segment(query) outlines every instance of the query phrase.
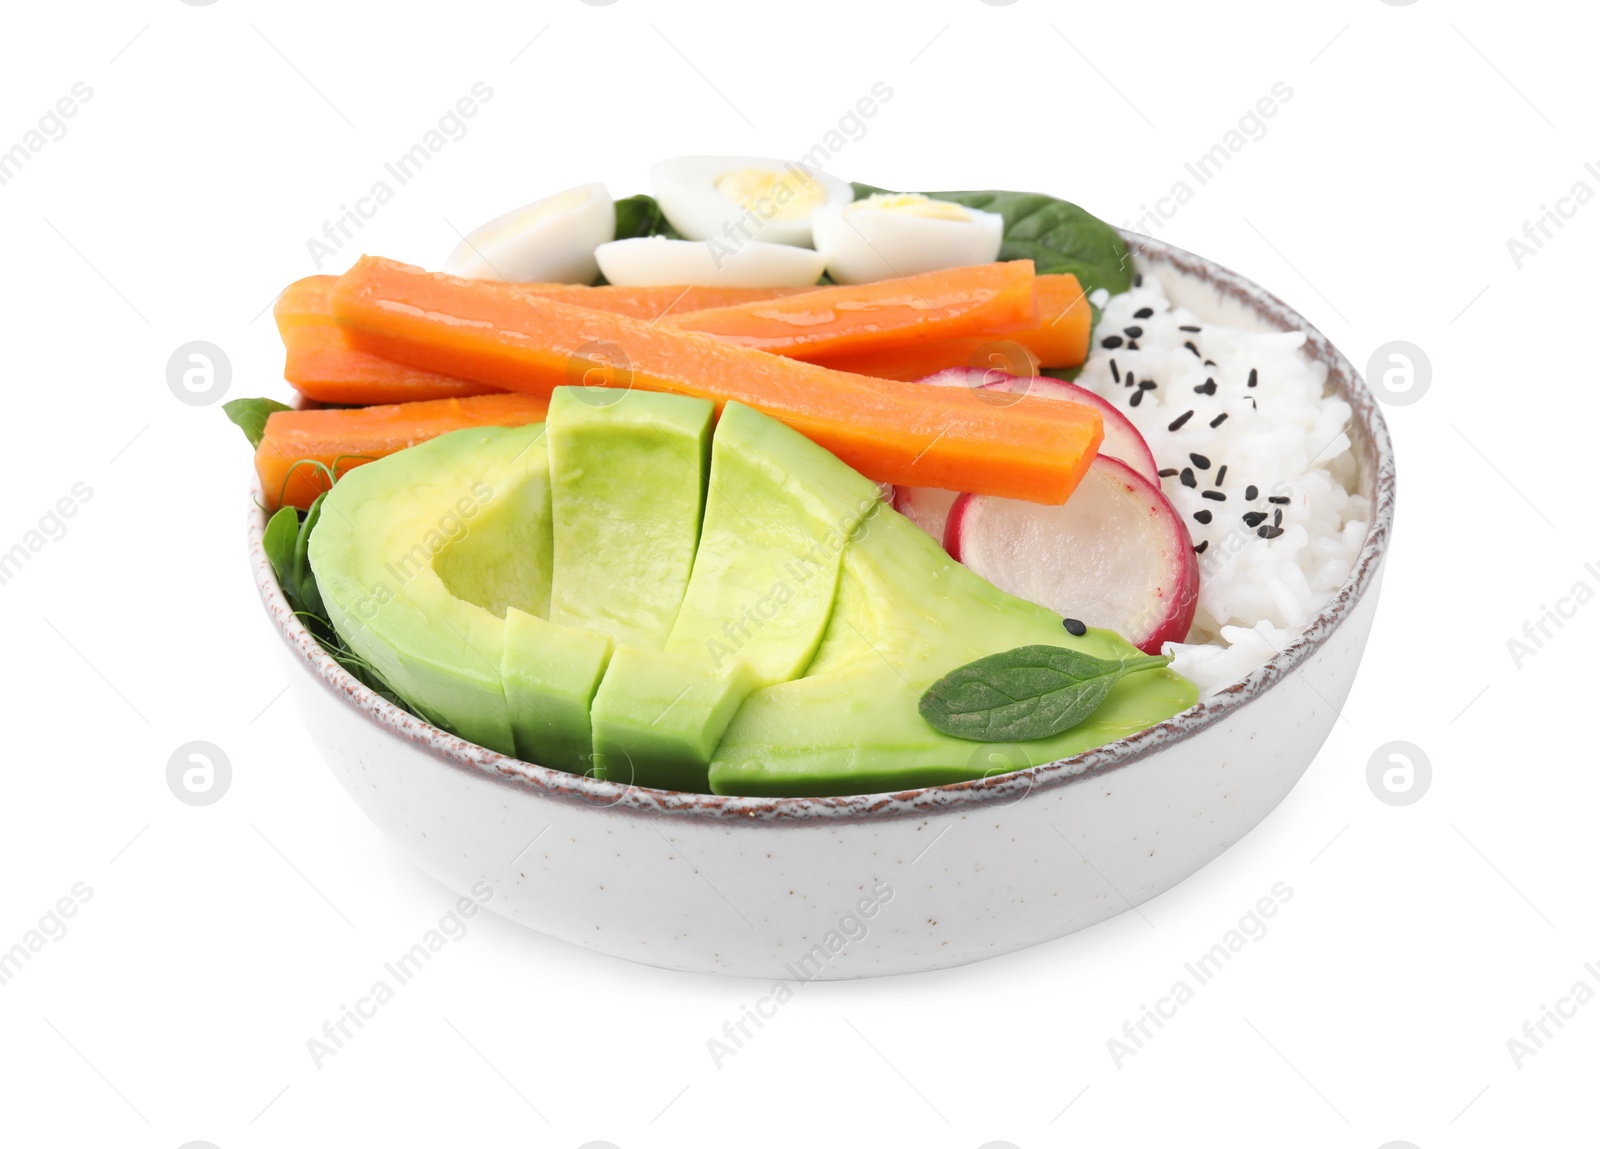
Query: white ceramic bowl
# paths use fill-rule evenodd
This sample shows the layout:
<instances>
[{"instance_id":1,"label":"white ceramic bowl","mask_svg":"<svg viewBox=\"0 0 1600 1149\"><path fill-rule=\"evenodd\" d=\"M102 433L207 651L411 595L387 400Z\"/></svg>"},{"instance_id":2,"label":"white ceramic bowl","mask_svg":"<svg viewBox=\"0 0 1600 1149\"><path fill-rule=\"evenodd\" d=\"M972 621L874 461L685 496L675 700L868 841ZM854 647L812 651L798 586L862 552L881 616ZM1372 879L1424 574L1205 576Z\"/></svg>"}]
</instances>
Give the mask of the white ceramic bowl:
<instances>
[{"instance_id":1,"label":"white ceramic bowl","mask_svg":"<svg viewBox=\"0 0 1600 1149\"><path fill-rule=\"evenodd\" d=\"M459 893L484 880L495 890L489 908L544 934L610 955L669 968L776 979L863 977L960 965L1054 939L1109 918L1170 888L1234 844L1280 802L1314 759L1349 691L1372 623L1394 504L1394 465L1386 427L1358 373L1330 342L1278 299L1208 260L1132 235L1143 273L1158 275L1174 301L1215 322L1309 333L1306 352L1329 367L1329 385L1351 404L1362 491L1373 501L1373 523L1353 573L1331 603L1292 646L1247 679L1171 720L1075 758L963 784L896 793L824 799L719 797L630 788L529 765L460 740L387 703L341 669L291 614L260 546L264 515L252 504L249 531L252 560L263 603L286 644L292 696L330 767L357 803L429 873Z\"/></svg>"}]
</instances>

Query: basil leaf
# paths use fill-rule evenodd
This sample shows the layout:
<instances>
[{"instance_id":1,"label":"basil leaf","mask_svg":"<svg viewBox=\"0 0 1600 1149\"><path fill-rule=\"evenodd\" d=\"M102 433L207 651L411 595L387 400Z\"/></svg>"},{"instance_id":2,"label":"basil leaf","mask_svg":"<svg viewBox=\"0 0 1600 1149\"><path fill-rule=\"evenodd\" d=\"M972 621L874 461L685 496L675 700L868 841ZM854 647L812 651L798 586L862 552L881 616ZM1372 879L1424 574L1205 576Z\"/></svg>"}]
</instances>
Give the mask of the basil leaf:
<instances>
[{"instance_id":1,"label":"basil leaf","mask_svg":"<svg viewBox=\"0 0 1600 1149\"><path fill-rule=\"evenodd\" d=\"M667 220L657 200L648 194L639 194L615 201L616 220L615 239L661 236L671 239L683 238Z\"/></svg>"},{"instance_id":2,"label":"basil leaf","mask_svg":"<svg viewBox=\"0 0 1600 1149\"><path fill-rule=\"evenodd\" d=\"M919 702L919 712L929 724L946 735L978 742L1014 742L1052 737L1082 722L1100 706L1118 680L1128 674L1167 666L1171 658L1139 654L1116 660L1103 659L1075 650L1046 644L1021 647L982 658L956 669L929 688Z\"/></svg>"},{"instance_id":3,"label":"basil leaf","mask_svg":"<svg viewBox=\"0 0 1600 1149\"><path fill-rule=\"evenodd\" d=\"M257 447L264 435L267 419L274 412L291 410L287 405L267 398L241 398L224 403L222 408L227 417L243 431L252 448Z\"/></svg>"},{"instance_id":4,"label":"basil leaf","mask_svg":"<svg viewBox=\"0 0 1600 1149\"><path fill-rule=\"evenodd\" d=\"M1073 203L1042 194L1004 191L922 192L932 198L1002 215L1003 239L999 255L1000 260L1032 259L1038 274L1075 274L1086 293L1103 287L1113 295L1130 290L1133 270L1129 249L1115 228ZM857 200L885 190L856 182L853 186Z\"/></svg>"}]
</instances>

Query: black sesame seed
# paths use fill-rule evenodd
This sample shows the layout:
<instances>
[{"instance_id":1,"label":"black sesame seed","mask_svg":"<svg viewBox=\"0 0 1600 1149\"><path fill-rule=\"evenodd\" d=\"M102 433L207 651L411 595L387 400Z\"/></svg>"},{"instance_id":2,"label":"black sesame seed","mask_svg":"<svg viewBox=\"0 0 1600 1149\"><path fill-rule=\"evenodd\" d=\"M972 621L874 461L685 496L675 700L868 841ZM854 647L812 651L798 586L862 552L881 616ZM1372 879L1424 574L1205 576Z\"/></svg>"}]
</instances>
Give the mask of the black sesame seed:
<instances>
[{"instance_id":1,"label":"black sesame seed","mask_svg":"<svg viewBox=\"0 0 1600 1149\"><path fill-rule=\"evenodd\" d=\"M1204 362L1205 366L1213 367L1217 366L1216 362L1207 358Z\"/></svg>"},{"instance_id":2,"label":"black sesame seed","mask_svg":"<svg viewBox=\"0 0 1600 1149\"><path fill-rule=\"evenodd\" d=\"M1130 339L1127 345L1129 350L1139 350L1139 344L1135 341Z\"/></svg>"},{"instance_id":3,"label":"black sesame seed","mask_svg":"<svg viewBox=\"0 0 1600 1149\"><path fill-rule=\"evenodd\" d=\"M1209 422L1209 427L1215 428L1221 425L1229 417L1227 411L1219 414Z\"/></svg>"},{"instance_id":4,"label":"black sesame seed","mask_svg":"<svg viewBox=\"0 0 1600 1149\"><path fill-rule=\"evenodd\" d=\"M1115 335L1111 335L1104 338L1101 344L1103 348L1110 349L1114 349L1122 346L1123 340L1121 336Z\"/></svg>"},{"instance_id":5,"label":"black sesame seed","mask_svg":"<svg viewBox=\"0 0 1600 1149\"><path fill-rule=\"evenodd\" d=\"M1079 620L1071 618L1064 618L1063 623L1066 630L1075 637L1080 637L1086 634L1087 626Z\"/></svg>"},{"instance_id":6,"label":"black sesame seed","mask_svg":"<svg viewBox=\"0 0 1600 1149\"><path fill-rule=\"evenodd\" d=\"M1179 330L1186 332L1197 333L1203 329L1197 325L1181 325Z\"/></svg>"},{"instance_id":7,"label":"black sesame seed","mask_svg":"<svg viewBox=\"0 0 1600 1149\"><path fill-rule=\"evenodd\" d=\"M1141 390L1135 390L1131 393L1129 401L1130 407L1138 407L1145 391Z\"/></svg>"},{"instance_id":8,"label":"black sesame seed","mask_svg":"<svg viewBox=\"0 0 1600 1149\"><path fill-rule=\"evenodd\" d=\"M1261 511L1253 511L1243 514L1242 519L1248 528L1255 528L1261 525L1268 517L1266 513Z\"/></svg>"},{"instance_id":9,"label":"black sesame seed","mask_svg":"<svg viewBox=\"0 0 1600 1149\"><path fill-rule=\"evenodd\" d=\"M1201 357L1201 354L1192 341L1185 341L1184 346L1192 352L1197 357Z\"/></svg>"},{"instance_id":10,"label":"black sesame seed","mask_svg":"<svg viewBox=\"0 0 1600 1149\"><path fill-rule=\"evenodd\" d=\"M1210 523L1213 517L1212 512L1208 509L1203 509L1196 512L1192 516L1194 520L1204 525Z\"/></svg>"},{"instance_id":11,"label":"black sesame seed","mask_svg":"<svg viewBox=\"0 0 1600 1149\"><path fill-rule=\"evenodd\" d=\"M1154 390L1157 386L1156 381L1147 379L1140 382L1138 385L1142 390Z\"/></svg>"},{"instance_id":12,"label":"black sesame seed","mask_svg":"<svg viewBox=\"0 0 1600 1149\"><path fill-rule=\"evenodd\" d=\"M1258 487L1252 484L1247 486L1245 493L1245 498L1250 501L1257 499L1259 495Z\"/></svg>"},{"instance_id":13,"label":"black sesame seed","mask_svg":"<svg viewBox=\"0 0 1600 1149\"><path fill-rule=\"evenodd\" d=\"M1257 534L1264 539L1271 539L1276 538L1285 533L1282 527L1263 525L1258 529Z\"/></svg>"},{"instance_id":14,"label":"black sesame seed","mask_svg":"<svg viewBox=\"0 0 1600 1149\"><path fill-rule=\"evenodd\" d=\"M1121 375L1114 358L1108 361L1114 382L1121 383Z\"/></svg>"},{"instance_id":15,"label":"black sesame seed","mask_svg":"<svg viewBox=\"0 0 1600 1149\"><path fill-rule=\"evenodd\" d=\"M1247 382L1247 386L1253 388L1258 385L1258 374L1257 369L1252 368L1249 374Z\"/></svg>"},{"instance_id":16,"label":"black sesame seed","mask_svg":"<svg viewBox=\"0 0 1600 1149\"><path fill-rule=\"evenodd\" d=\"M1134 287L1142 287L1143 278L1141 273L1135 275L1133 282Z\"/></svg>"},{"instance_id":17,"label":"black sesame seed","mask_svg":"<svg viewBox=\"0 0 1600 1149\"><path fill-rule=\"evenodd\" d=\"M1204 384L1197 386L1193 389L1195 393L1207 395L1215 395L1217 388L1217 384L1213 378L1208 378Z\"/></svg>"},{"instance_id":18,"label":"black sesame seed","mask_svg":"<svg viewBox=\"0 0 1600 1149\"><path fill-rule=\"evenodd\" d=\"M1164 478L1177 476L1179 473L1177 468L1165 468L1158 471L1158 476Z\"/></svg>"},{"instance_id":19,"label":"black sesame seed","mask_svg":"<svg viewBox=\"0 0 1600 1149\"><path fill-rule=\"evenodd\" d=\"M1133 317L1139 319L1147 319L1152 317L1154 313L1152 308L1147 307L1139 309L1135 312Z\"/></svg>"},{"instance_id":20,"label":"black sesame seed","mask_svg":"<svg viewBox=\"0 0 1600 1149\"><path fill-rule=\"evenodd\" d=\"M1281 508L1273 511L1273 522L1274 526L1281 526L1283 515Z\"/></svg>"},{"instance_id":21,"label":"black sesame seed","mask_svg":"<svg viewBox=\"0 0 1600 1149\"><path fill-rule=\"evenodd\" d=\"M1255 398L1252 396L1248 396L1252 406L1253 411L1258 409Z\"/></svg>"},{"instance_id":22,"label":"black sesame seed","mask_svg":"<svg viewBox=\"0 0 1600 1149\"><path fill-rule=\"evenodd\" d=\"M1209 469L1211 465L1209 458L1201 454L1195 453L1190 453L1189 458L1196 468L1203 470Z\"/></svg>"},{"instance_id":23,"label":"black sesame seed","mask_svg":"<svg viewBox=\"0 0 1600 1149\"><path fill-rule=\"evenodd\" d=\"M1217 501L1226 501L1227 495L1219 490L1212 489L1201 492L1202 498Z\"/></svg>"},{"instance_id":24,"label":"black sesame seed","mask_svg":"<svg viewBox=\"0 0 1600 1149\"><path fill-rule=\"evenodd\" d=\"M1124 327L1123 333L1131 339L1137 339L1143 335L1143 328L1137 325Z\"/></svg>"},{"instance_id":25,"label":"black sesame seed","mask_svg":"<svg viewBox=\"0 0 1600 1149\"><path fill-rule=\"evenodd\" d=\"M1209 540L1203 540L1199 543L1194 545L1193 549L1196 554L1204 553L1209 544Z\"/></svg>"},{"instance_id":26,"label":"black sesame seed","mask_svg":"<svg viewBox=\"0 0 1600 1149\"><path fill-rule=\"evenodd\" d=\"M1181 429L1184 425L1194 414L1193 410L1189 410L1169 424L1168 430L1171 432L1176 432Z\"/></svg>"},{"instance_id":27,"label":"black sesame seed","mask_svg":"<svg viewBox=\"0 0 1600 1149\"><path fill-rule=\"evenodd\" d=\"M1184 468L1180 475L1180 482L1186 487L1194 489L1197 485L1196 477L1190 468Z\"/></svg>"},{"instance_id":28,"label":"black sesame seed","mask_svg":"<svg viewBox=\"0 0 1600 1149\"><path fill-rule=\"evenodd\" d=\"M1267 501L1272 504L1285 505L1290 503L1290 497L1286 496L1270 496Z\"/></svg>"},{"instance_id":29,"label":"black sesame seed","mask_svg":"<svg viewBox=\"0 0 1600 1149\"><path fill-rule=\"evenodd\" d=\"M1215 478L1215 482L1218 487L1222 485L1228 468L1227 464L1223 464L1218 470Z\"/></svg>"}]
</instances>

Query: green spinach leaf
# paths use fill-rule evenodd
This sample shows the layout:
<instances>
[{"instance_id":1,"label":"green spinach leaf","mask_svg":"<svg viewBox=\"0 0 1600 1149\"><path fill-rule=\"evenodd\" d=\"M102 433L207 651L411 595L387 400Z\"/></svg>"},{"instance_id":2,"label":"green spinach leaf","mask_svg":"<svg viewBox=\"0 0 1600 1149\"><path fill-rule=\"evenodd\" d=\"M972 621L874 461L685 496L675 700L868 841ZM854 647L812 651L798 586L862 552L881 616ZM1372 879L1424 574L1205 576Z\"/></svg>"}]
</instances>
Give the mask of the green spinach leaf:
<instances>
[{"instance_id":1,"label":"green spinach leaf","mask_svg":"<svg viewBox=\"0 0 1600 1149\"><path fill-rule=\"evenodd\" d=\"M648 194L639 194L615 201L616 219L615 239L661 236L671 239L683 238L667 220L657 200Z\"/></svg>"},{"instance_id":2,"label":"green spinach leaf","mask_svg":"<svg viewBox=\"0 0 1600 1149\"><path fill-rule=\"evenodd\" d=\"M1164 667L1171 661L1169 657L1138 654L1116 660L1103 659L1067 648L1033 644L982 658L956 669L929 688L919 702L919 712L932 727L954 737L981 742L1026 741L1054 736L1082 722L1100 706L1118 680L1127 674Z\"/></svg>"}]
</instances>

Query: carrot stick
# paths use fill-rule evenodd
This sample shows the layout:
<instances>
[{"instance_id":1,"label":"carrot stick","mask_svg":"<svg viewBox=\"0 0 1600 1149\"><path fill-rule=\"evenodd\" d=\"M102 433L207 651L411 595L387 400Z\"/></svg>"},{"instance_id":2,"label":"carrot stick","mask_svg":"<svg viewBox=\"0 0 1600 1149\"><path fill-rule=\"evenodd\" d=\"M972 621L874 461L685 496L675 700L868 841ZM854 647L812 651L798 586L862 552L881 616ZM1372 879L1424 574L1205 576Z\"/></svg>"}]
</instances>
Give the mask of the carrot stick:
<instances>
[{"instance_id":1,"label":"carrot stick","mask_svg":"<svg viewBox=\"0 0 1600 1149\"><path fill-rule=\"evenodd\" d=\"M343 404L394 403L485 394L496 389L430 372L403 367L352 347L333 317L328 297L337 276L310 276L288 286L273 309L286 351L284 378L303 395L321 402ZM653 321L669 314L717 308L803 293L805 288L756 289L691 287L630 288L613 285L594 287L556 284L499 284L507 292L540 296Z\"/></svg>"},{"instance_id":2,"label":"carrot stick","mask_svg":"<svg viewBox=\"0 0 1600 1149\"><path fill-rule=\"evenodd\" d=\"M347 404L397 403L487 394L499 389L400 366L350 346L333 316L328 298L337 276L313 276L292 283L274 305L274 314L286 351L284 372L286 380L304 396L324 403Z\"/></svg>"},{"instance_id":3,"label":"carrot stick","mask_svg":"<svg viewBox=\"0 0 1600 1149\"><path fill-rule=\"evenodd\" d=\"M807 293L811 288L740 288L718 287L630 287L617 285L583 286L556 284L505 285L509 290L649 321L658 321L669 315L720 308Z\"/></svg>"},{"instance_id":4,"label":"carrot stick","mask_svg":"<svg viewBox=\"0 0 1600 1149\"><path fill-rule=\"evenodd\" d=\"M549 404L543 398L522 394L495 393L485 395L356 408L279 411L269 416L254 460L269 510L286 504L304 509L339 476L356 466L451 431L478 426L518 426L543 420Z\"/></svg>"},{"instance_id":5,"label":"carrot stick","mask_svg":"<svg viewBox=\"0 0 1600 1149\"><path fill-rule=\"evenodd\" d=\"M913 350L924 341L973 338L992 339L1009 332L1039 326L1032 261L1021 260L941 270L868 284L824 287L781 298L687 313L663 320L668 325L712 335L723 341L814 362L855 355L888 356Z\"/></svg>"},{"instance_id":6,"label":"carrot stick","mask_svg":"<svg viewBox=\"0 0 1600 1149\"><path fill-rule=\"evenodd\" d=\"M1087 356L1092 316L1087 298L1073 274L1037 275L1034 286L1039 312L1037 324L1025 330L957 338L936 339L897 348L864 347L858 350L816 356L811 360L840 370L893 379L914 380L949 367L997 368L1012 374L1033 374L1040 368L1072 367L1083 363Z\"/></svg>"},{"instance_id":7,"label":"carrot stick","mask_svg":"<svg viewBox=\"0 0 1600 1149\"><path fill-rule=\"evenodd\" d=\"M870 379L719 342L707 336L536 297L518 297L490 284L431 273L387 260L364 256L333 288L333 310L354 346L406 365L547 398L556 386L610 372L612 383L750 405L791 425L875 481L1004 495L1044 503L1065 502L1091 462L1102 436L1099 413L1092 408L1029 395L1004 403L966 388L938 388Z\"/></svg>"}]
</instances>

